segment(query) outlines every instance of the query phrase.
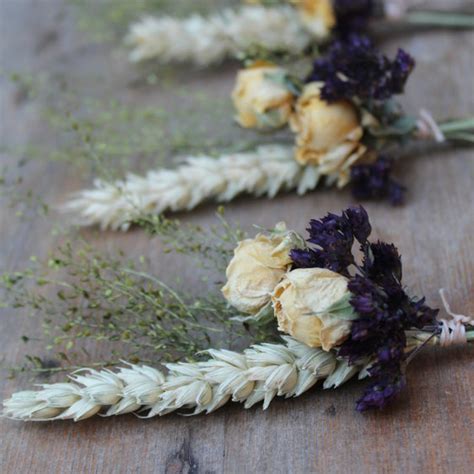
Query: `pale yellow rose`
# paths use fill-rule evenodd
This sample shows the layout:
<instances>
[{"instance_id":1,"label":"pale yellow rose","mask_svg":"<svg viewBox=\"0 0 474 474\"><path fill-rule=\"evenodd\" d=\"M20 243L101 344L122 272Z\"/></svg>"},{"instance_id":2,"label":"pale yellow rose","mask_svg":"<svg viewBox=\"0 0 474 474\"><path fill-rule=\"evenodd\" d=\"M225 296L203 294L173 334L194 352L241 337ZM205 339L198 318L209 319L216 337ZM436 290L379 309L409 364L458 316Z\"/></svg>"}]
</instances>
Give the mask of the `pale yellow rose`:
<instances>
[{"instance_id":1,"label":"pale yellow rose","mask_svg":"<svg viewBox=\"0 0 474 474\"><path fill-rule=\"evenodd\" d=\"M363 135L363 131L356 108L348 101L338 101L330 104L320 98L322 83L313 82L306 86L296 104L295 111L290 120L291 129L297 134L295 158L300 163L304 165L318 165L321 174L335 177L338 181L338 186L342 187L350 180L350 167L362 157L366 151L366 147L360 143Z\"/></svg>"},{"instance_id":2,"label":"pale yellow rose","mask_svg":"<svg viewBox=\"0 0 474 474\"><path fill-rule=\"evenodd\" d=\"M281 127L287 123L291 114L294 96L284 85L270 77L284 76L285 70L270 63L260 61L255 63L251 66L238 72L236 84L232 94L232 99L237 113L235 118L242 127L263 129Z\"/></svg>"},{"instance_id":3,"label":"pale yellow rose","mask_svg":"<svg viewBox=\"0 0 474 474\"><path fill-rule=\"evenodd\" d=\"M332 4L332 0L290 0L297 8L302 22L304 26L311 34L317 38L323 39L329 36L331 30L336 24L336 16Z\"/></svg>"},{"instance_id":4,"label":"pale yellow rose","mask_svg":"<svg viewBox=\"0 0 474 474\"><path fill-rule=\"evenodd\" d=\"M331 31L336 25L336 17L334 9L332 5L332 0L287 0L287 2L296 8L303 26L310 34L319 39L324 39L328 37ZM244 0L244 3L252 5L272 5L272 3L268 1L266 2L262 0Z\"/></svg>"},{"instance_id":5,"label":"pale yellow rose","mask_svg":"<svg viewBox=\"0 0 474 474\"><path fill-rule=\"evenodd\" d=\"M278 322L280 330L311 347L322 347L323 350L328 351L342 343L350 333L351 318L339 316L336 312L330 312L329 309L335 304L348 297L347 278L330 270L319 268L309 268L307 269L298 269L288 272L272 294L272 303Z\"/></svg>"},{"instance_id":6,"label":"pale yellow rose","mask_svg":"<svg viewBox=\"0 0 474 474\"><path fill-rule=\"evenodd\" d=\"M281 280L291 264L290 250L302 245L304 241L297 234L288 231L282 222L277 227L272 235L258 234L255 238L243 240L234 251L234 255L226 270L227 283L222 289L223 295L229 303L241 312L254 315L270 302L272 293L276 286Z\"/></svg>"}]
</instances>

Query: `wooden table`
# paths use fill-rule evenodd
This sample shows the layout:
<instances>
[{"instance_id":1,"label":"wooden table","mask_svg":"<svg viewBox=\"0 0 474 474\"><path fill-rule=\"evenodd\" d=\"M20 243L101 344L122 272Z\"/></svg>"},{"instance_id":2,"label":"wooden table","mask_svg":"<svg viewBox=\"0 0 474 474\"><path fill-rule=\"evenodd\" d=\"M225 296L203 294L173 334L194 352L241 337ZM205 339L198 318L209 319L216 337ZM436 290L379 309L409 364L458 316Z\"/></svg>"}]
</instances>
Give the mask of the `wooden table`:
<instances>
[{"instance_id":1,"label":"wooden table","mask_svg":"<svg viewBox=\"0 0 474 474\"><path fill-rule=\"evenodd\" d=\"M106 420L96 418L76 424L69 422L27 424L1 419L1 460L3 473L156 472L179 473L311 473L472 473L473 405L473 351L464 348L448 350L429 349L414 362L409 372L409 388L386 412L363 415L354 412L354 401L363 387L355 381L336 391L313 390L297 400L275 401L267 411L231 405L212 415L190 418L175 415L144 421L130 415ZM383 204L367 204L376 237L395 242L403 252L405 284L439 307L438 288L447 287L454 310L473 315L474 273L474 166L472 150L450 150L407 158L400 176L409 189L407 206L395 209ZM79 77L86 93L105 93L151 104L165 100L158 87L135 88L126 86L138 74L116 47L91 44L88 38L76 31L73 13L63 0L2 0L0 4L1 46L1 69L9 71L60 72L73 82ZM471 33L428 33L395 38L383 46L392 53L399 43L416 56L418 64L403 101L410 112L425 106L437 117L473 116L474 108L474 41ZM291 227L303 232L308 219L345 208L351 201L350 193L322 190L300 198L290 194L273 201L242 198L228 207L228 219L240 221L246 229L254 223L269 226L284 218ZM14 210L7 208L8 198L3 198L0 213L1 244L0 263L2 271L24 267L32 254L43 256L55 246L56 238L50 233L54 216L17 220ZM12 146L39 141L47 135L38 105L20 93L8 80L1 80L2 143ZM69 192L90 184L91 176L78 176L73 167L64 164L38 161L25 166L24 183L50 203L60 203ZM5 365L19 364L32 348L24 346L18 338L40 323L14 310L1 310L0 339ZM175 257L157 255L158 243L137 230L126 235L105 234L105 239L92 234L88 236L104 248L125 248L132 256L153 255L155 272L172 267ZM232 86L235 64L190 77L188 69L182 68L183 84L226 97ZM12 380L2 379L1 398L31 384L25 377ZM205 205L188 219L205 223L211 222L215 207ZM182 264L175 272L188 287L195 283L192 269ZM2 163L15 163L15 158L3 152ZM49 136L49 144L53 146L55 137Z\"/></svg>"}]
</instances>

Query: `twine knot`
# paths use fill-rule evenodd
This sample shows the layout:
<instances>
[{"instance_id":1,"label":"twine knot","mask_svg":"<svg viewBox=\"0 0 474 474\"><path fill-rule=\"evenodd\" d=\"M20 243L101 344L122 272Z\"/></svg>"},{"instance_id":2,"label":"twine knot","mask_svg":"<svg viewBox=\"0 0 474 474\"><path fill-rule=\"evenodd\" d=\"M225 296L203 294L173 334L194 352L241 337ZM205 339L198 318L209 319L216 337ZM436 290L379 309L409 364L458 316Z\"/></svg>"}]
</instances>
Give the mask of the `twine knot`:
<instances>
[{"instance_id":1,"label":"twine knot","mask_svg":"<svg viewBox=\"0 0 474 474\"><path fill-rule=\"evenodd\" d=\"M402 19L405 15L407 11L408 7L406 0L386 0L384 4L384 12L387 19L397 21Z\"/></svg>"},{"instance_id":2,"label":"twine knot","mask_svg":"<svg viewBox=\"0 0 474 474\"><path fill-rule=\"evenodd\" d=\"M442 346L446 346L458 344L467 344L466 329L465 325L474 323L474 318L464 315L454 313L451 309L446 297L446 293L445 289L440 289L439 293L446 312L452 318L448 319L438 319L441 325L440 344Z\"/></svg>"},{"instance_id":3,"label":"twine knot","mask_svg":"<svg viewBox=\"0 0 474 474\"><path fill-rule=\"evenodd\" d=\"M436 142L441 143L447 141L444 134L430 112L425 109L420 109L419 114L419 119L417 120L417 124L418 135L422 138L429 139L433 138Z\"/></svg>"}]
</instances>

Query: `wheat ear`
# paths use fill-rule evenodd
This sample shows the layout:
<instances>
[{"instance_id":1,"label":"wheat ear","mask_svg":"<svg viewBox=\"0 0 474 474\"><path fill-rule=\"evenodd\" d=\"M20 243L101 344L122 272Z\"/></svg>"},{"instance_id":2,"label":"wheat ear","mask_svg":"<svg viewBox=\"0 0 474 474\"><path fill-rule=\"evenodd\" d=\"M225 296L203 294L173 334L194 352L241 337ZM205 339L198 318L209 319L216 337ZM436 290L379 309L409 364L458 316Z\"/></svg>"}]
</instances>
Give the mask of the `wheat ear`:
<instances>
[{"instance_id":1,"label":"wheat ear","mask_svg":"<svg viewBox=\"0 0 474 474\"><path fill-rule=\"evenodd\" d=\"M102 229L127 230L131 222L145 213L161 214L166 211L190 210L206 200L214 199L219 202L228 202L242 192L259 196L266 195L272 199L281 190L289 191L296 188L299 194L303 194L317 186L320 176L318 168L311 166L301 166L294 160L292 147L267 145L258 147L254 152L228 154L215 158L204 156L187 157L184 164L175 169L163 169L149 172L143 177L135 175L128 175L125 180L112 183L96 180L94 189L82 191L63 206L64 211L75 215L80 225L99 225Z\"/></svg>"},{"instance_id":2,"label":"wheat ear","mask_svg":"<svg viewBox=\"0 0 474 474\"><path fill-rule=\"evenodd\" d=\"M227 350L209 350L210 359L203 362L165 364L168 371L166 375L154 368L130 364L115 371L85 369L72 374L70 383L42 384L40 391L25 391L16 393L4 403L4 415L10 418L28 421L41 421L63 419L83 420L101 412L105 417L133 412L143 412L145 418L164 415L180 409L192 410L191 414L210 413L222 406L230 400L243 403L246 409L262 401L265 410L275 396L296 397L314 386L319 380L324 379L324 388L336 388L358 373L361 379L365 374L361 366L348 366L346 362L338 361L334 353L311 348L289 337L284 337L285 344L262 344L253 346L242 353L238 353Z\"/></svg>"},{"instance_id":3,"label":"wheat ear","mask_svg":"<svg viewBox=\"0 0 474 474\"><path fill-rule=\"evenodd\" d=\"M147 17L131 25L125 42L133 48L130 54L131 61L139 61L155 58L163 62L192 62L202 66L215 63L256 46L261 47L269 51L283 51L296 54L304 50L311 41L311 36L304 28L295 10L288 6L267 8L262 6L245 6L236 10L227 9L206 18L197 14L184 19L178 19L168 16L158 18Z\"/></svg>"}]
</instances>

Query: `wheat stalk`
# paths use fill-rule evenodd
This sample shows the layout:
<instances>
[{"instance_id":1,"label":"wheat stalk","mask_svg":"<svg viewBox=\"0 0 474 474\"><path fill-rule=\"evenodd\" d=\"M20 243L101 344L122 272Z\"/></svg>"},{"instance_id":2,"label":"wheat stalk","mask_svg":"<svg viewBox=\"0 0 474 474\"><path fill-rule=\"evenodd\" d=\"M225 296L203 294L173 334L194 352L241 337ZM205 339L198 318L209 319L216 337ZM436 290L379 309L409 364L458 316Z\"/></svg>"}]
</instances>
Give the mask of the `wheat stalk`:
<instances>
[{"instance_id":1,"label":"wheat stalk","mask_svg":"<svg viewBox=\"0 0 474 474\"><path fill-rule=\"evenodd\" d=\"M112 183L96 180L94 189L81 191L63 206L64 211L76 215L79 225L99 225L102 229L127 230L131 223L145 213L161 214L165 211L190 210L206 200L213 199L219 202L228 202L241 193L272 197L282 190L288 191L296 188L299 194L303 194L317 186L320 176L317 166L300 166L294 159L292 148L287 146L266 145L258 147L255 151L243 153L228 154L215 158L204 156L188 157L184 164L175 169L163 169L149 172L143 177L135 175L128 175L125 180Z\"/></svg>"},{"instance_id":2,"label":"wheat stalk","mask_svg":"<svg viewBox=\"0 0 474 474\"><path fill-rule=\"evenodd\" d=\"M267 8L262 6L245 6L237 10L228 9L206 18L200 15L195 14L185 19L178 19L167 16L158 18L147 17L131 25L125 41L133 48L129 58L134 61L156 58L163 62L181 61L192 62L202 66L221 61L224 57L234 56L255 46L271 51L285 51L291 53L300 53L311 42L311 36L304 28L295 10L288 6Z\"/></svg>"},{"instance_id":3,"label":"wheat stalk","mask_svg":"<svg viewBox=\"0 0 474 474\"><path fill-rule=\"evenodd\" d=\"M242 353L225 350L209 350L210 359L203 362L166 364L167 374L150 367L130 364L113 372L109 370L82 370L71 375L72 383L42 384L40 391L25 391L16 393L4 403L4 415L11 418L29 421L41 421L63 419L83 420L100 412L105 416L119 415L134 412L145 412L144 418L164 415L180 409L193 410L191 414L212 413L230 400L242 403L246 409L261 401L265 410L276 396L297 397L315 385L319 380L325 379L323 388L336 388L358 373L360 379L367 374L362 366L348 366L346 362L337 360L335 353L311 348L289 337L284 337L285 344L262 344L253 346Z\"/></svg>"},{"instance_id":4,"label":"wheat stalk","mask_svg":"<svg viewBox=\"0 0 474 474\"><path fill-rule=\"evenodd\" d=\"M211 413L230 401L239 402L247 409L262 401L264 411L276 396L285 398L298 397L323 379L323 389L337 388L356 375L361 380L369 375L370 360L366 360L351 366L344 360L338 358L335 351L327 352L317 348L312 348L288 336L283 336L284 344L266 343L255 345L241 353L225 350L211 350L205 351L211 356L207 361L190 363L166 363L167 375L155 368L130 364L115 371L107 370L82 369L70 375L71 383L39 384L42 390L17 392L4 402L3 416L24 421L43 421L72 419L77 422L100 413L104 417L136 412L143 413L143 418L165 415L178 410L188 410L187 414ZM406 352L410 354L407 361L411 360L425 345L447 345L443 338L430 331L408 330ZM463 343L474 342L474 331L464 333ZM446 328L447 334L453 330Z\"/></svg>"}]
</instances>

